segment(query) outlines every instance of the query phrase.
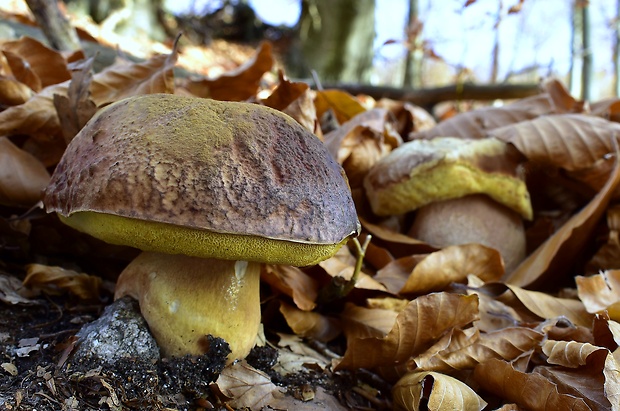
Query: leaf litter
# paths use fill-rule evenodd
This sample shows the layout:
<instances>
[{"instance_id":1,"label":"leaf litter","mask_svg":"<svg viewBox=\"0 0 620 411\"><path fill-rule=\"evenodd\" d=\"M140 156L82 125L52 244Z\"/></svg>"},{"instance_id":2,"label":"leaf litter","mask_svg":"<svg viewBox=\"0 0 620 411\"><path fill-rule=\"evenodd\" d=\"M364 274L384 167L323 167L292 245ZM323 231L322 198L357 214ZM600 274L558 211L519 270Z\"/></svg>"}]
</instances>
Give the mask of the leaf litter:
<instances>
[{"instance_id":1,"label":"leaf litter","mask_svg":"<svg viewBox=\"0 0 620 411\"><path fill-rule=\"evenodd\" d=\"M120 61L96 74L80 55L65 58L32 38L0 43L4 62L0 67L0 213L0 406L9 409L194 409L214 407L224 409L439 409L449 403L454 409L482 409L488 404L499 410L619 409L620 263L618 206L618 101L584 103L573 99L558 80L544 81L539 95L494 108L480 108L460 113L437 123L430 114L410 103L353 96L337 89L314 91L306 84L286 79L268 42L246 52L240 61L220 57L195 69L204 77L175 77L174 69L196 49L177 41L165 54L152 55L140 62ZM136 251L104 244L66 228L37 205L50 174L68 143L98 109L125 97L153 93L176 93L227 100L250 101L284 111L322 139L347 174L363 228L362 239L371 238L358 279L349 292L329 301L320 300L323 290L351 279L356 262L354 245L345 246L336 256L312 268L266 266L262 273L263 338L247 359L223 368L222 357L183 357L151 362L133 358L116 368L94 362L70 366L80 328L99 318L111 300L115 279ZM375 163L409 141L447 136L474 140L495 137L515 147L522 157L521 170L533 199L534 220L525 224L529 254L514 271L507 273L497 250L477 244L456 244L440 249L408 235L415 212L384 218L371 212L362 181Z\"/></svg>"}]
</instances>

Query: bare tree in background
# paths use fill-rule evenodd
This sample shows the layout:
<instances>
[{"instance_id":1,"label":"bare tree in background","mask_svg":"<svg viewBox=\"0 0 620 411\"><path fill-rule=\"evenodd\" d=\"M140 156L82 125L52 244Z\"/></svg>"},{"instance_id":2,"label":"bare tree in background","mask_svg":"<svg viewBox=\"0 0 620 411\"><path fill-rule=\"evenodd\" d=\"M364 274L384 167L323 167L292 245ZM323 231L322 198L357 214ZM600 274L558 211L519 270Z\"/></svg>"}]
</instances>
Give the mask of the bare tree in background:
<instances>
[{"instance_id":1,"label":"bare tree in background","mask_svg":"<svg viewBox=\"0 0 620 411\"><path fill-rule=\"evenodd\" d=\"M61 51L75 51L81 48L77 33L60 10L58 6L57 0L27 0L28 6L32 12L38 24L52 47Z\"/></svg>"},{"instance_id":2,"label":"bare tree in background","mask_svg":"<svg viewBox=\"0 0 620 411\"><path fill-rule=\"evenodd\" d=\"M572 94L584 100L589 100L591 96L591 87L593 79L593 72L590 29L589 0L574 0L572 11L572 34L571 63L569 85L569 89Z\"/></svg>"},{"instance_id":3,"label":"bare tree in background","mask_svg":"<svg viewBox=\"0 0 620 411\"><path fill-rule=\"evenodd\" d=\"M293 46L288 59L287 72L298 77L309 78L313 69L322 81L331 82L342 82L365 83L369 82L373 55L375 0L302 0L302 13L297 28L299 45Z\"/></svg>"},{"instance_id":4,"label":"bare tree in background","mask_svg":"<svg viewBox=\"0 0 620 411\"><path fill-rule=\"evenodd\" d=\"M419 19L419 0L409 0L409 9L407 29L407 37L408 49L405 61L404 78L403 85L416 89L422 87L422 66L424 54L424 46L422 36L422 31L423 25Z\"/></svg>"}]
</instances>

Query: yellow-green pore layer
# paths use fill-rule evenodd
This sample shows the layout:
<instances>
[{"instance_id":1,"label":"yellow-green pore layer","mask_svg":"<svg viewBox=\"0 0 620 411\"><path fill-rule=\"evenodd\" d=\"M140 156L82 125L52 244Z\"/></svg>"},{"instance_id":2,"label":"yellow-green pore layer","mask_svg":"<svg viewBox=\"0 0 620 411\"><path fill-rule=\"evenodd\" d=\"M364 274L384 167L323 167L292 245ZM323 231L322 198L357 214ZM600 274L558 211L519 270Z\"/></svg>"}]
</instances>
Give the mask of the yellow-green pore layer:
<instances>
[{"instance_id":1,"label":"yellow-green pore layer","mask_svg":"<svg viewBox=\"0 0 620 411\"><path fill-rule=\"evenodd\" d=\"M431 140L415 140L404 144L379 161L367 175L365 179L365 189L373 211L379 215L396 215L405 213L434 202L458 198L472 194L485 194L522 215L526 219L531 219L533 213L529 194L525 182L517 175L518 155L505 143L494 138L471 140L449 137L438 137Z\"/></svg>"},{"instance_id":2,"label":"yellow-green pore layer","mask_svg":"<svg viewBox=\"0 0 620 411\"><path fill-rule=\"evenodd\" d=\"M215 232L150 221L140 220L106 214L91 212L77 212L68 217L59 215L62 222L72 227L112 244L123 245L131 245L142 250L207 258L215 258L231 260L242 260L299 266L310 266L331 257L349 238L335 244L311 244L272 239L251 235L240 235Z\"/></svg>"},{"instance_id":3,"label":"yellow-green pore layer","mask_svg":"<svg viewBox=\"0 0 620 411\"><path fill-rule=\"evenodd\" d=\"M183 245L166 244L184 254L188 250L202 248L201 255L207 246L197 246L192 240L205 241L213 246L239 248L232 239L241 240L247 250L256 254L251 248L266 250L272 254L280 254L276 261L289 252L308 253L314 256L295 257L308 265L324 253L322 244L335 251L340 244L359 230L359 222L344 173L318 138L283 113L256 104L224 102L184 96L157 94L129 98L115 103L100 111L69 144L45 192L44 202L48 212L57 212L70 225L111 242L151 249L149 244L178 242ZM272 244L287 242L278 252ZM108 224L119 232L104 228ZM145 229L147 234L133 233ZM184 232L180 227L192 229Z\"/></svg>"}]
</instances>

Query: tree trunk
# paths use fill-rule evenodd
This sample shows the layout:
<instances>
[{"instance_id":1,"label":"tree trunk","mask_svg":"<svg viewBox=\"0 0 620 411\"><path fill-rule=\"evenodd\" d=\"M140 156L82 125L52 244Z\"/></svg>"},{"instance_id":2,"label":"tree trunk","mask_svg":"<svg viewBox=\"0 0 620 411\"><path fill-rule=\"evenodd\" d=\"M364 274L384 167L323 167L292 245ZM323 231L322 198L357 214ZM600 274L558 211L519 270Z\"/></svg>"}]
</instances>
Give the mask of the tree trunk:
<instances>
[{"instance_id":1,"label":"tree trunk","mask_svg":"<svg viewBox=\"0 0 620 411\"><path fill-rule=\"evenodd\" d=\"M27 0L28 6L34 15L37 22L51 46L57 50L64 51L75 51L80 49L81 47L76 31L70 24L58 7L57 0Z\"/></svg>"},{"instance_id":2,"label":"tree trunk","mask_svg":"<svg viewBox=\"0 0 620 411\"><path fill-rule=\"evenodd\" d=\"M298 47L293 46L291 55L289 55L287 72L296 77L310 78L312 69L317 73L321 81L352 82L368 82L370 78L370 70L372 66L374 32L374 0L303 0L301 17L298 26Z\"/></svg>"},{"instance_id":3,"label":"tree trunk","mask_svg":"<svg viewBox=\"0 0 620 411\"><path fill-rule=\"evenodd\" d=\"M585 100L589 100L591 96L591 87L593 78L592 53L590 47L590 24L588 0L575 0L573 5L572 24L572 44L571 53L572 57L570 70L569 89L571 94Z\"/></svg>"},{"instance_id":4,"label":"tree trunk","mask_svg":"<svg viewBox=\"0 0 620 411\"><path fill-rule=\"evenodd\" d=\"M410 87L416 89L422 87L422 67L424 52L422 38L422 25L419 19L419 0L409 0L409 10L407 31L408 49L405 62L404 77L403 86Z\"/></svg>"}]
</instances>

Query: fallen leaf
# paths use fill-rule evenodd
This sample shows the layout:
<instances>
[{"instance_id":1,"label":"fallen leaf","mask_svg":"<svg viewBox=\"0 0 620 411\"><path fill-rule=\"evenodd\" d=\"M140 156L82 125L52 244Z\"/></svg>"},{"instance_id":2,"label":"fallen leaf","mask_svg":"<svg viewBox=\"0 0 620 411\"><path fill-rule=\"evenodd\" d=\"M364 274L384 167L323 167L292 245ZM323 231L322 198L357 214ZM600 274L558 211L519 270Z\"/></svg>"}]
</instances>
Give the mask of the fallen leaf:
<instances>
[{"instance_id":1,"label":"fallen leaf","mask_svg":"<svg viewBox=\"0 0 620 411\"><path fill-rule=\"evenodd\" d=\"M84 126L97 110L95 103L90 98L90 93L89 89L92 79L92 75L91 71L94 58L92 57L85 61L74 71L73 76L69 84L67 96L59 94L53 95L53 100L58 116L65 141L67 145Z\"/></svg>"},{"instance_id":2,"label":"fallen leaf","mask_svg":"<svg viewBox=\"0 0 620 411\"><path fill-rule=\"evenodd\" d=\"M38 290L50 295L59 295L67 292L85 300L96 300L101 297L102 289L102 280L100 277L77 272L60 267L37 264L29 264L27 267L27 274L22 284L31 289Z\"/></svg>"},{"instance_id":3,"label":"fallen leaf","mask_svg":"<svg viewBox=\"0 0 620 411\"><path fill-rule=\"evenodd\" d=\"M615 320L620 320L620 306L614 307L620 303L620 270L610 270L589 277L579 276L575 277L579 297L586 309L590 313L595 313L600 312L606 309L613 308L609 313L610 317Z\"/></svg>"},{"instance_id":4,"label":"fallen leaf","mask_svg":"<svg viewBox=\"0 0 620 411\"><path fill-rule=\"evenodd\" d=\"M316 306L315 302L318 295L318 284L314 279L297 267L281 265L264 265L261 275L261 280L267 283L276 289L292 298L298 308L307 311L313 310Z\"/></svg>"},{"instance_id":5,"label":"fallen leaf","mask_svg":"<svg viewBox=\"0 0 620 411\"><path fill-rule=\"evenodd\" d=\"M586 365L589 356L595 353L606 355L608 352L607 348L598 347L588 343L582 343L574 341L563 341L547 340L542 345L542 350L545 355L547 355L547 363L554 365L560 365L564 367L575 368Z\"/></svg>"},{"instance_id":6,"label":"fallen leaf","mask_svg":"<svg viewBox=\"0 0 620 411\"><path fill-rule=\"evenodd\" d=\"M280 311L284 317L287 323L296 335L303 337L325 342L331 341L341 333L341 329L339 321L334 318L325 316L315 312L303 311L289 305L281 301L280 306Z\"/></svg>"},{"instance_id":7,"label":"fallen leaf","mask_svg":"<svg viewBox=\"0 0 620 411\"><path fill-rule=\"evenodd\" d=\"M260 84L260 81L264 74L272 68L274 61L272 54L272 45L268 42L262 42L253 57L235 70L226 73L214 79L205 79L197 81L191 81L186 84L186 88L193 94L199 97L216 99L216 100L239 101L246 100L256 95Z\"/></svg>"},{"instance_id":8,"label":"fallen leaf","mask_svg":"<svg viewBox=\"0 0 620 411\"><path fill-rule=\"evenodd\" d=\"M398 314L394 326L385 337L352 338L348 339L348 346L344 356L334 369L374 368L379 366L386 367L399 364L425 351L440 337L445 333L456 327L463 327L477 319L478 311L478 301L476 296L468 296L444 293L435 293L419 297L411 302L405 309Z\"/></svg>"},{"instance_id":9,"label":"fallen leaf","mask_svg":"<svg viewBox=\"0 0 620 411\"><path fill-rule=\"evenodd\" d=\"M0 137L0 204L6 205L30 207L42 198L42 192L49 182L50 176L43 164L37 159L29 153L16 146L6 137Z\"/></svg>"},{"instance_id":10,"label":"fallen leaf","mask_svg":"<svg viewBox=\"0 0 620 411\"><path fill-rule=\"evenodd\" d=\"M554 234L531 254L513 271L505 276L504 281L509 284L524 287L543 282L552 276L556 282L564 276L571 267L575 258L580 255L594 228L603 215L615 190L620 182L620 163L616 162L614 169L603 189L580 211L572 217ZM618 154L616 149L616 159Z\"/></svg>"},{"instance_id":11,"label":"fallen leaf","mask_svg":"<svg viewBox=\"0 0 620 411\"><path fill-rule=\"evenodd\" d=\"M224 368L222 372L215 383L221 392L231 399L227 404L237 409L244 408L259 410L270 405L274 402L283 398L285 394L285 390L272 383L268 375L252 367L243 360Z\"/></svg>"},{"instance_id":12,"label":"fallen leaf","mask_svg":"<svg viewBox=\"0 0 620 411\"><path fill-rule=\"evenodd\" d=\"M485 282L498 280L504 273L504 266L501 256L497 250L477 244L460 245L450 246L438 251L429 254L416 265L403 287L398 293L403 294L419 294L442 290L454 282L465 282L468 275L475 275Z\"/></svg>"},{"instance_id":13,"label":"fallen leaf","mask_svg":"<svg viewBox=\"0 0 620 411\"><path fill-rule=\"evenodd\" d=\"M408 366L410 370L418 369L426 371L432 371L450 374L456 371L473 369L478 364L493 358L510 361L538 347L545 336L543 333L524 327L511 327L489 333L481 333L475 328L465 330L455 329L451 334L447 334L424 353L410 360Z\"/></svg>"},{"instance_id":14,"label":"fallen leaf","mask_svg":"<svg viewBox=\"0 0 620 411\"><path fill-rule=\"evenodd\" d=\"M400 379L392 389L392 394L396 409L401 410L416 411L424 409L431 411L457 410L470 411L481 411L488 405L472 388L455 378L435 372L410 372Z\"/></svg>"},{"instance_id":15,"label":"fallen leaf","mask_svg":"<svg viewBox=\"0 0 620 411\"><path fill-rule=\"evenodd\" d=\"M556 385L538 373L526 373L515 370L509 362L497 359L492 359L476 366L473 376L475 381L485 390L490 392L506 401L515 403L525 409L534 411L555 410L592 411L586 404L584 400L570 395L560 393Z\"/></svg>"},{"instance_id":16,"label":"fallen leaf","mask_svg":"<svg viewBox=\"0 0 620 411\"><path fill-rule=\"evenodd\" d=\"M315 102L317 116L320 120L327 110L332 110L336 117L338 124L343 124L352 119L352 118L366 110L362 105L355 97L344 91L336 89L330 89L317 91Z\"/></svg>"}]
</instances>

